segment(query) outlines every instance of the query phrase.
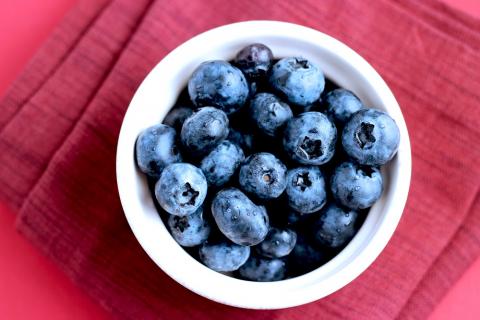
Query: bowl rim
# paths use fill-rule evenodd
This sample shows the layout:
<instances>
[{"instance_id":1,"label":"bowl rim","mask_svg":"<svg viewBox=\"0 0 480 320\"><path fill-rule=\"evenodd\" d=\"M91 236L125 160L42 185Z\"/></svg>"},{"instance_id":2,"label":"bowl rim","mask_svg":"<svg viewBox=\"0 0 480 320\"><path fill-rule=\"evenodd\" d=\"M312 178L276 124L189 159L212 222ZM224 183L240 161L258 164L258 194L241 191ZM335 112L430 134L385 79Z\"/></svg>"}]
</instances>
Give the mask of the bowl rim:
<instances>
[{"instance_id":1,"label":"bowl rim","mask_svg":"<svg viewBox=\"0 0 480 320\"><path fill-rule=\"evenodd\" d=\"M233 306L254 309L277 309L291 307L311 302L324 297L342 288L366 270L380 254L390 239L399 222L407 199L411 176L411 146L405 121L395 97L385 82L372 66L356 52L340 41L324 33L311 28L292 23L267 20L251 20L220 26L199 34L178 46L157 63L144 79L132 99L124 117L117 144L116 167L117 185L122 206L129 225L137 240L150 258L170 277L188 289L211 300ZM135 213L131 211L131 193L123 169L133 160L124 156L129 148L133 152L131 145L126 145L126 124L132 117L132 108L142 91L142 86L155 70L167 63L179 52L192 49L207 39L211 39L241 32L251 32L269 29L272 35L286 38L294 36L310 42L336 52L339 57L349 57L352 66L374 84L384 103L388 103L390 110L394 110L399 116L395 119L400 130L402 153L395 156L401 158L402 183L397 184L394 202L395 206L391 207L380 222L375 233L357 256L340 270L336 272L336 279L326 278L321 280L322 288L319 287L314 274L325 266L301 276L276 282L252 282L228 277L204 267L201 275L219 282L221 288L212 293L207 284L202 285L188 274L180 274L175 264L159 257L151 249L143 233L143 227L137 220ZM235 295L229 298L227 294L219 294L222 290L226 293L232 286L238 288L247 286L253 295L242 299L243 295ZM258 299L258 297L280 289L284 290L289 289L298 294L282 298L275 294L275 299ZM347 246L339 255L349 247Z\"/></svg>"}]
</instances>

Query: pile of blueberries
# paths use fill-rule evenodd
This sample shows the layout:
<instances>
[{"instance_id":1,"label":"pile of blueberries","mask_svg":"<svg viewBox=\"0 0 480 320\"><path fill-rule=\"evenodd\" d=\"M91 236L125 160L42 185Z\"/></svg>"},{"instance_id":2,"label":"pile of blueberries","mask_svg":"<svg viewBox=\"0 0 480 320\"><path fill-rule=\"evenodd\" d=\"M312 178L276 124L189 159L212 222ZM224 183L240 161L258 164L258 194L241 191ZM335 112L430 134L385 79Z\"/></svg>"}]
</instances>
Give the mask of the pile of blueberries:
<instances>
[{"instance_id":1,"label":"pile of blueberries","mask_svg":"<svg viewBox=\"0 0 480 320\"><path fill-rule=\"evenodd\" d=\"M379 167L393 158L399 146L400 134L395 121L385 112L365 107L355 94L330 82L315 63L299 56L274 60L272 52L266 45L256 43L242 49L233 61L207 61L197 67L175 105L161 123L145 129L136 141L136 158L139 169L148 176L157 207L175 240L197 259L213 270L251 281L275 281L303 274L319 267L344 248L361 226L370 207L380 198L383 190L383 180Z\"/></svg>"}]
</instances>

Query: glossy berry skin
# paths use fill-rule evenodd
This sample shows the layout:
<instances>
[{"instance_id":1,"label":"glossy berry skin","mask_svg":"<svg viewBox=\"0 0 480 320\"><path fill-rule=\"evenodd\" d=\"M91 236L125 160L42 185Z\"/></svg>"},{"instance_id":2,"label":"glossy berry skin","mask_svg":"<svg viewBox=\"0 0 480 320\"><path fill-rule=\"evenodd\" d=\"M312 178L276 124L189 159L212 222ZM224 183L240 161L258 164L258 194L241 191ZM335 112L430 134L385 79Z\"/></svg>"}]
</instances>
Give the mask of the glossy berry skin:
<instances>
[{"instance_id":1,"label":"glossy berry skin","mask_svg":"<svg viewBox=\"0 0 480 320\"><path fill-rule=\"evenodd\" d=\"M229 114L239 110L245 103L249 94L249 89L246 78L240 70L226 61L216 60L205 62L199 65L192 75L188 83L188 90L191 101L198 107L207 106L213 106L218 108Z\"/></svg>"},{"instance_id":2,"label":"glossy berry skin","mask_svg":"<svg viewBox=\"0 0 480 320\"><path fill-rule=\"evenodd\" d=\"M187 216L182 216L170 215L168 219L168 225L170 230L173 237L181 246L188 247L192 247L200 244L207 240L211 230L210 224L208 222L203 216L203 208L199 207L194 213Z\"/></svg>"},{"instance_id":3,"label":"glossy berry skin","mask_svg":"<svg viewBox=\"0 0 480 320\"><path fill-rule=\"evenodd\" d=\"M186 119L193 114L193 110L189 107L185 106L175 106L175 107L171 109L165 117L163 121L163 123L172 127L179 132L180 132L183 124Z\"/></svg>"},{"instance_id":4,"label":"glossy berry skin","mask_svg":"<svg viewBox=\"0 0 480 320\"><path fill-rule=\"evenodd\" d=\"M293 116L293 114L289 106L274 95L270 93L257 93L250 102L250 108L249 110L251 118L253 122L259 130L268 136L273 137L277 135L277 134Z\"/></svg>"},{"instance_id":5,"label":"glossy berry skin","mask_svg":"<svg viewBox=\"0 0 480 320\"><path fill-rule=\"evenodd\" d=\"M262 152L250 155L241 165L239 171L239 183L242 189L248 193L260 199L270 199L277 198L282 194L286 187L286 173L287 169L285 165L278 159L274 155L269 153Z\"/></svg>"},{"instance_id":6,"label":"glossy berry skin","mask_svg":"<svg viewBox=\"0 0 480 320\"><path fill-rule=\"evenodd\" d=\"M218 187L223 185L228 182L244 159L244 154L241 148L237 145L227 140L225 140L218 145L201 161L200 166L210 186L214 186Z\"/></svg>"},{"instance_id":7,"label":"glossy berry skin","mask_svg":"<svg viewBox=\"0 0 480 320\"><path fill-rule=\"evenodd\" d=\"M244 73L249 80L257 80L261 78L265 77L272 64L273 58L273 54L271 50L266 45L258 43L254 43L245 47L239 51L234 60L234 64Z\"/></svg>"},{"instance_id":8,"label":"glossy berry skin","mask_svg":"<svg viewBox=\"0 0 480 320\"><path fill-rule=\"evenodd\" d=\"M358 111L364 107L362 103L356 95L352 92L348 90L344 89L336 89L326 94L322 101L326 110L326 114L332 118L337 123L342 125L346 123L354 113Z\"/></svg>"},{"instance_id":9,"label":"glossy berry skin","mask_svg":"<svg viewBox=\"0 0 480 320\"><path fill-rule=\"evenodd\" d=\"M281 96L291 103L298 106L307 107L319 99L325 85L325 79L323 73L317 65L307 59L299 57L288 57L280 60L273 65L269 78L269 82L273 89L277 91Z\"/></svg>"},{"instance_id":10,"label":"glossy berry skin","mask_svg":"<svg viewBox=\"0 0 480 320\"><path fill-rule=\"evenodd\" d=\"M303 214L307 214L315 212L321 209L326 204L326 192L325 181L322 173L317 166L303 166L292 169L287 172L287 185L286 190L289 206L296 211Z\"/></svg>"},{"instance_id":11,"label":"glossy berry skin","mask_svg":"<svg viewBox=\"0 0 480 320\"><path fill-rule=\"evenodd\" d=\"M250 255L250 247L238 245L227 241L223 241L211 243L207 240L199 249L199 257L202 263L211 269L220 272L229 272L237 270L240 267L246 262Z\"/></svg>"},{"instance_id":12,"label":"glossy berry skin","mask_svg":"<svg viewBox=\"0 0 480 320\"><path fill-rule=\"evenodd\" d=\"M352 162L344 162L336 168L333 175L331 176L330 185L332 193L337 202L346 207L354 210L363 209L370 207L380 198L383 190L383 181L381 173L377 168L362 166Z\"/></svg>"},{"instance_id":13,"label":"glossy berry skin","mask_svg":"<svg viewBox=\"0 0 480 320\"><path fill-rule=\"evenodd\" d=\"M263 256L269 258L280 258L288 255L293 249L296 243L297 236L294 230L287 229L271 228L266 237L257 247L257 252Z\"/></svg>"},{"instance_id":14,"label":"glossy berry skin","mask_svg":"<svg viewBox=\"0 0 480 320\"><path fill-rule=\"evenodd\" d=\"M269 219L265 207L256 205L244 194L239 190L235 188L228 188L220 191L212 201L211 210L216 223L221 232L230 240L236 244L248 246L256 245L265 239L269 228Z\"/></svg>"},{"instance_id":15,"label":"glossy berry skin","mask_svg":"<svg viewBox=\"0 0 480 320\"><path fill-rule=\"evenodd\" d=\"M135 145L136 155L136 161L140 170L150 176L155 178L159 176L164 167L172 163L180 162L182 161L182 157L176 144L176 132L172 127L162 124L157 124L142 131L138 137Z\"/></svg>"},{"instance_id":16,"label":"glossy berry skin","mask_svg":"<svg viewBox=\"0 0 480 320\"><path fill-rule=\"evenodd\" d=\"M205 199L207 192L207 182L205 177L200 169L188 163L175 163L166 167L162 172L158 181L155 186L155 195L159 204L164 210L173 215L184 216L192 214L201 206Z\"/></svg>"},{"instance_id":17,"label":"glossy berry skin","mask_svg":"<svg viewBox=\"0 0 480 320\"><path fill-rule=\"evenodd\" d=\"M391 160L397 152L400 140L400 133L398 127L393 119L387 113L374 109L362 109L354 114L346 124L343 130L342 137L342 144L345 151L349 156L360 164L372 166L380 166Z\"/></svg>"},{"instance_id":18,"label":"glossy berry skin","mask_svg":"<svg viewBox=\"0 0 480 320\"><path fill-rule=\"evenodd\" d=\"M285 277L286 271L286 265L284 261L280 259L267 259L251 255L247 262L239 268L239 273L242 278L248 280L262 282L273 281L277 281L281 280Z\"/></svg>"},{"instance_id":19,"label":"glossy berry skin","mask_svg":"<svg viewBox=\"0 0 480 320\"><path fill-rule=\"evenodd\" d=\"M356 231L355 223L358 217L358 212L348 209L344 209L331 202L327 207L323 209L313 228L316 241L320 244L332 248L338 248L347 244L355 234L357 230Z\"/></svg>"},{"instance_id":20,"label":"glossy berry skin","mask_svg":"<svg viewBox=\"0 0 480 320\"><path fill-rule=\"evenodd\" d=\"M182 127L181 134L181 140L185 150L192 155L197 156L207 154L228 136L229 130L229 121L227 115L219 109L212 107L204 107L199 109L189 117L185 121Z\"/></svg>"},{"instance_id":21,"label":"glossy berry skin","mask_svg":"<svg viewBox=\"0 0 480 320\"><path fill-rule=\"evenodd\" d=\"M321 165L326 163L331 160L335 152L335 147L337 136L337 131L335 125L323 114L319 112L305 112L291 119L284 130L283 145L287 153L291 158L299 163L309 165Z\"/></svg>"}]
</instances>

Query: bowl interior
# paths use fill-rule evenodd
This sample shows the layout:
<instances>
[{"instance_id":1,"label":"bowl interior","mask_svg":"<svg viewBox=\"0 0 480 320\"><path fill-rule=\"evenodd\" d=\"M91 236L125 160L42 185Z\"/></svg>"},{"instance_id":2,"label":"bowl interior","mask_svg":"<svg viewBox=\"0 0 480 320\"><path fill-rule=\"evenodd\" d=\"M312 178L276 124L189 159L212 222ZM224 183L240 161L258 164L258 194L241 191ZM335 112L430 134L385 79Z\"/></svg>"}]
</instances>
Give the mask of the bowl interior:
<instances>
[{"instance_id":1,"label":"bowl interior","mask_svg":"<svg viewBox=\"0 0 480 320\"><path fill-rule=\"evenodd\" d=\"M216 28L191 39L170 53L146 77L133 98L124 119L119 139L117 153L117 180L121 201L128 221L139 242L151 259L170 276L185 287L212 300L235 306L260 309L284 308L309 302L325 296L341 288L356 277L371 264L387 243L399 221L405 204L410 180L411 160L409 139L404 120L397 102L385 83L370 65L357 54L340 42L320 32L293 24L269 21L250 21ZM301 56L308 58L320 65L326 76L342 87L353 90L367 106L387 111L396 121L400 129L401 141L397 156L384 168L385 188L383 196L372 208L361 229L345 249L325 265L303 276L278 282L260 283L235 279L210 270L194 259L178 245L170 235L155 209L144 175L136 168L134 157L135 139L142 130L161 121L175 102L181 89L185 86L193 70L203 61L217 59L230 60L239 49L253 42L261 42L270 47L276 57Z\"/></svg>"}]
</instances>

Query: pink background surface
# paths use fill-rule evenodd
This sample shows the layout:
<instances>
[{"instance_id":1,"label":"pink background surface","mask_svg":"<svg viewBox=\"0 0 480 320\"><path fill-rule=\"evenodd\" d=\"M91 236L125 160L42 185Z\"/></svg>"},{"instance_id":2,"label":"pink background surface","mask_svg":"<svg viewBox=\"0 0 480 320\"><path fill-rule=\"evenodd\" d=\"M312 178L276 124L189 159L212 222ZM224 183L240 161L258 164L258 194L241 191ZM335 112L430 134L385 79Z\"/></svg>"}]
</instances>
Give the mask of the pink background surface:
<instances>
[{"instance_id":1,"label":"pink background surface","mask_svg":"<svg viewBox=\"0 0 480 320\"><path fill-rule=\"evenodd\" d=\"M15 231L14 223L15 215L0 202L0 319L110 319L109 315L94 301L72 284L65 275L58 270L56 266L43 256L27 241ZM2 0L0 6L0 96L4 93L28 61L53 29L61 20L66 11L74 5L77 0L24 0L20 1ZM480 319L480 259L478 259L449 292L431 316L430 320L453 319ZM442 0L445 2L480 19L480 0Z\"/></svg>"}]
</instances>

